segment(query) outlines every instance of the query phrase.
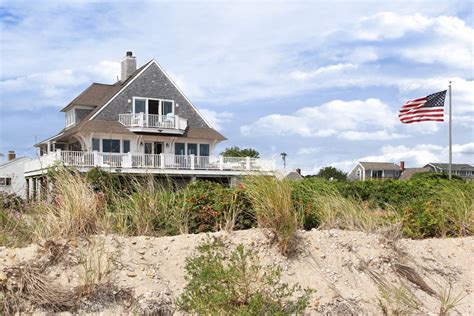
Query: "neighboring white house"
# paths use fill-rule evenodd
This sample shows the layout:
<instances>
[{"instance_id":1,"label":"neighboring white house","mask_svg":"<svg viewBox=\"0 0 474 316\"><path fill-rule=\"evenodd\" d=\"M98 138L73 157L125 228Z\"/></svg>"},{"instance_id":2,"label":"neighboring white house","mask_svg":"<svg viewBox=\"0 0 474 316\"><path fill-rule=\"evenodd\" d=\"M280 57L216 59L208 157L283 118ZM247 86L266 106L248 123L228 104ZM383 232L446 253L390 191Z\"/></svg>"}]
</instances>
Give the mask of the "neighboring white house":
<instances>
[{"instance_id":1,"label":"neighboring white house","mask_svg":"<svg viewBox=\"0 0 474 316\"><path fill-rule=\"evenodd\" d=\"M8 160L5 162L0 164L0 192L5 192L9 194L13 193L25 198L25 182L24 171L25 163L32 159L27 157L22 157L16 158L15 154L12 150L8 154Z\"/></svg>"}]
</instances>

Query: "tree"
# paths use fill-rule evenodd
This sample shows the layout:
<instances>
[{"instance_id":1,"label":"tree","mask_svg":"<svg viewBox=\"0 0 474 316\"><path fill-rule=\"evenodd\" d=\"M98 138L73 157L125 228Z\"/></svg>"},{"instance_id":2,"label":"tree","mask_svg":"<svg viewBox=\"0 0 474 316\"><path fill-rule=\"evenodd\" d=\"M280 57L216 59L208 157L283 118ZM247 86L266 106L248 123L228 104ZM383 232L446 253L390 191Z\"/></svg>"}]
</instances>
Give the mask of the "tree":
<instances>
[{"instance_id":1,"label":"tree","mask_svg":"<svg viewBox=\"0 0 474 316\"><path fill-rule=\"evenodd\" d=\"M338 180L343 181L347 179L347 174L342 171L331 166L321 168L317 174L314 176L318 177L328 179L328 180L332 178L335 180Z\"/></svg>"},{"instance_id":2,"label":"tree","mask_svg":"<svg viewBox=\"0 0 474 316\"><path fill-rule=\"evenodd\" d=\"M234 147L226 148L222 153L221 151L221 155L228 157L246 157L259 158L259 152L254 149L250 148L244 148L240 149L239 147L235 146Z\"/></svg>"}]
</instances>

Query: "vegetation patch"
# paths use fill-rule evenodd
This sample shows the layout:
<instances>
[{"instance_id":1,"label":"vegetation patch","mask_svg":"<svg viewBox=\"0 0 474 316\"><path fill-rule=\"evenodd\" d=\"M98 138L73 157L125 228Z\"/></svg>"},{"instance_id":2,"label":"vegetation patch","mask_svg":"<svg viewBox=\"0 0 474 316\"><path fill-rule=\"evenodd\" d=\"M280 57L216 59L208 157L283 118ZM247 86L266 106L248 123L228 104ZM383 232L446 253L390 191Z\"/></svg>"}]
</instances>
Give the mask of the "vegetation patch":
<instances>
[{"instance_id":1,"label":"vegetation patch","mask_svg":"<svg viewBox=\"0 0 474 316\"><path fill-rule=\"evenodd\" d=\"M241 244L235 250L229 251L220 239L215 240L202 244L198 247L198 253L195 257L187 258L186 269L188 282L183 293L177 303L179 309L187 313L205 315L295 315L302 314L308 305L310 295L312 291L308 289L302 290L299 285L290 286L280 281L282 269L278 266L262 266L254 252L245 249Z\"/></svg>"}]
</instances>

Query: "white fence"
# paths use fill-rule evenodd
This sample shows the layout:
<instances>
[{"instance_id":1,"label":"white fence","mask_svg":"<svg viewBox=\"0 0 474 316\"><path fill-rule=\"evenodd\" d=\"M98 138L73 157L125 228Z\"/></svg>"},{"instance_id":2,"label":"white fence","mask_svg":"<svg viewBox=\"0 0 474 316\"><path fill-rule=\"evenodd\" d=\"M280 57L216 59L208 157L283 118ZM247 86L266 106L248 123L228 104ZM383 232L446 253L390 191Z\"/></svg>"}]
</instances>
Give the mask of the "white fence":
<instances>
[{"instance_id":1,"label":"white fence","mask_svg":"<svg viewBox=\"0 0 474 316\"><path fill-rule=\"evenodd\" d=\"M94 167L109 168L165 169L194 170L215 170L238 171L275 171L275 162L272 160L267 160L258 158L240 157L206 156L184 155L161 154L123 153L106 153L94 152L62 151L58 151L45 155L39 158L26 163L25 168L25 172L35 171L45 169L59 162L67 166L82 168L90 168Z\"/></svg>"},{"instance_id":2,"label":"white fence","mask_svg":"<svg viewBox=\"0 0 474 316\"><path fill-rule=\"evenodd\" d=\"M171 129L185 130L187 127L187 120L176 115L157 115L151 114L147 115L144 113L130 113L126 114L119 114L119 122L128 127L141 127Z\"/></svg>"}]
</instances>

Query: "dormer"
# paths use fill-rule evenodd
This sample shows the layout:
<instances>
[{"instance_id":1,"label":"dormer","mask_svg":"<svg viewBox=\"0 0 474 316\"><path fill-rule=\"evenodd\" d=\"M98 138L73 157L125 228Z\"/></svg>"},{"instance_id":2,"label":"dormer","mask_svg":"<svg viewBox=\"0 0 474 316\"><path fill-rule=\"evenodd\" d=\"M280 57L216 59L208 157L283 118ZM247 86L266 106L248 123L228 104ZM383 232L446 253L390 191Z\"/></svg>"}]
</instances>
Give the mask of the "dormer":
<instances>
[{"instance_id":1,"label":"dormer","mask_svg":"<svg viewBox=\"0 0 474 316\"><path fill-rule=\"evenodd\" d=\"M94 107L92 106L77 106L77 105L71 107L65 111L65 128L69 128L75 125L81 121L86 117L93 111Z\"/></svg>"}]
</instances>

